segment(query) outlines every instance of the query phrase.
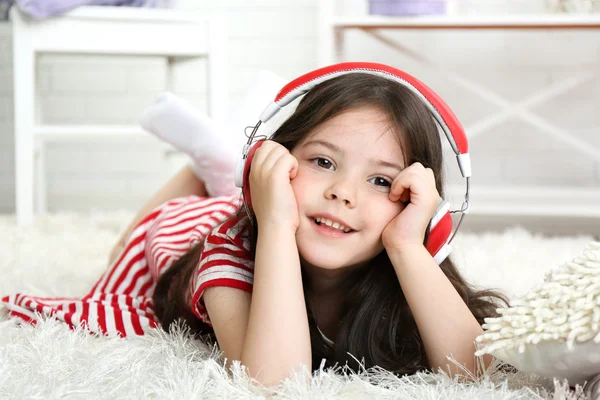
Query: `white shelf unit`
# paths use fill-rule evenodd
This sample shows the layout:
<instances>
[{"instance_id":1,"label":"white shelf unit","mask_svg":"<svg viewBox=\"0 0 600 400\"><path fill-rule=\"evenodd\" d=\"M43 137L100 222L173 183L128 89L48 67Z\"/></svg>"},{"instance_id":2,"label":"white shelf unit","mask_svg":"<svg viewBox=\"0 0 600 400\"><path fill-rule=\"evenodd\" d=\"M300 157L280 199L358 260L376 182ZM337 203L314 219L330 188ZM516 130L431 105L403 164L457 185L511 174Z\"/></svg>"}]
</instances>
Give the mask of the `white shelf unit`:
<instances>
[{"instance_id":1,"label":"white shelf unit","mask_svg":"<svg viewBox=\"0 0 600 400\"><path fill-rule=\"evenodd\" d=\"M368 15L364 16L334 16L331 20L331 24L338 27L353 28L371 27L384 28L442 29L583 29L600 29L600 14L532 14L530 15L492 15L436 16L402 17L392 17Z\"/></svg>"},{"instance_id":2,"label":"white shelf unit","mask_svg":"<svg viewBox=\"0 0 600 400\"><path fill-rule=\"evenodd\" d=\"M570 217L579 218L585 217L600 219L600 191L596 188L564 187L566 188L537 186L517 187L518 186L490 187L479 185L473 187L471 192L472 208L470 214L490 216L530 216L556 218L566 218ZM452 185L449 189L450 195L456 200L453 204L458 204L464 195L464 186ZM596 233L600 234L600 224Z\"/></svg>"},{"instance_id":3,"label":"white shelf unit","mask_svg":"<svg viewBox=\"0 0 600 400\"><path fill-rule=\"evenodd\" d=\"M334 0L324 0L319 3L319 62L321 66L344 61L344 33L348 30L359 30L397 51L420 62L499 108L498 112L486 117L464 128L470 139L483 134L511 118L516 117L537 128L540 133L550 136L584 155L600 162L600 149L530 111L534 107L580 86L597 77L599 72L583 72L551 85L516 102L509 100L480 84L445 69L441 65L400 43L380 34L381 30L496 30L500 29L525 31L544 30L596 30L600 35L600 14L573 14L446 16L395 17L367 15L361 16L340 16L336 14ZM531 216L543 218L553 218L586 217L600 220L600 192L600 188L519 186L489 187L474 183L471 194L472 207L469 213L482 216ZM464 193L464 186L452 185L447 192L459 205ZM600 234L600 221L597 228Z\"/></svg>"},{"instance_id":4,"label":"white shelf unit","mask_svg":"<svg viewBox=\"0 0 600 400\"><path fill-rule=\"evenodd\" d=\"M164 9L117 7L83 6L60 16L39 20L32 19L13 6L10 14L12 25L14 98L15 160L16 209L18 224L27 224L33 222L34 208L34 193L37 193L37 208L39 212L45 212L45 179L43 143L50 141L129 139L144 136L141 128L137 126L84 125L78 126L49 126L38 124L40 109L38 87L36 80L36 58L40 53L146 56L161 56L167 59L167 90L173 90L173 67L178 63L197 58L207 58L208 112L215 120L223 120L227 110L227 30L226 19L221 16L208 16L198 12Z\"/></svg>"}]
</instances>

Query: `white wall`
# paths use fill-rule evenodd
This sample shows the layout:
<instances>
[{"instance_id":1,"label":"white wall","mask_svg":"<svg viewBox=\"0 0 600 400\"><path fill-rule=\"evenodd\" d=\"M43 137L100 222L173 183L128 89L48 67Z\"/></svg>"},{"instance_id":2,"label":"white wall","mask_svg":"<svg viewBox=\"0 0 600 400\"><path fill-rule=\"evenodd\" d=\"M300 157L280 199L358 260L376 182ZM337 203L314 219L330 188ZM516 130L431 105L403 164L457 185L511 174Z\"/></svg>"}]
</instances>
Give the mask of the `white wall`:
<instances>
[{"instance_id":1,"label":"white wall","mask_svg":"<svg viewBox=\"0 0 600 400\"><path fill-rule=\"evenodd\" d=\"M127 124L136 123L140 113L165 86L165 61L159 58L43 55L39 59L38 76L41 94L42 122L50 124L73 124L96 123ZM279 1L265 0L220 2L189 0L178 2L181 8L190 9L194 8L213 13L224 13L228 16L230 29L229 50L230 57L229 82L231 104L235 103L260 69L269 69L285 77L294 77L314 67L316 63L316 0ZM156 141L150 140L136 144L136 151L131 152L131 145L101 144L51 144L47 146L48 206L50 210L102 208L136 208L167 178L168 164ZM0 24L0 212L14 212L14 173L12 103L12 43L8 24ZM177 68L174 91L192 102L201 110L206 110L205 63L201 60L187 63Z\"/></svg>"},{"instance_id":2,"label":"white wall","mask_svg":"<svg viewBox=\"0 0 600 400\"><path fill-rule=\"evenodd\" d=\"M584 139L591 145L600 150L600 30L590 31L532 31L524 33L515 31L409 31L383 33L461 76L493 90L504 98L516 101L582 71L598 71L597 76L592 81L535 108L536 114ZM600 163L564 145L559 141L520 120L511 120L472 140L470 144L474 167L479 182L518 185L570 185L578 187L600 187ZM451 105L465 127L498 110L497 106L483 100L468 90L450 82L435 69L426 67L392 50L362 32L354 31L346 35L346 58L387 62L413 73L435 89ZM543 11L544 1L498 1L471 0L473 7L480 13L515 12L533 13ZM348 14L360 11L365 6L362 1L350 0L354 5Z\"/></svg>"},{"instance_id":3,"label":"white wall","mask_svg":"<svg viewBox=\"0 0 600 400\"><path fill-rule=\"evenodd\" d=\"M570 32L514 32L413 31L386 33L447 67L513 100L519 99L582 70L600 71L600 31ZM86 122L135 123L138 113L164 85L164 60L110 57L42 56L39 61L39 73L44 123L82 123ZM259 69L267 68L289 79L317 66L317 42L318 0L179 0L179 7L227 14L229 19L230 97L232 105ZM48 146L49 206L51 210L68 209L135 207L165 179L163 156L154 142L148 141L133 153L113 145L64 144ZM569 185L586 188L600 188L600 166L598 162L567 147L523 122L513 120L471 141L471 149L478 182L494 185ZM361 32L349 32L346 37L346 59L379 61L392 64L415 74L439 92L450 104L464 124L468 125L496 110L495 106L449 82L433 69L425 67L397 54ZM600 148L600 112L600 74L590 82L536 109L537 113ZM12 115L11 46L10 35L0 32L0 212L13 212L14 206ZM176 91L192 101L201 109L205 109L204 66L201 61L186 66L177 72ZM490 13L540 12L544 0L470 0L477 12ZM339 1L340 12L350 14L364 11L367 3L362 0Z\"/></svg>"}]
</instances>

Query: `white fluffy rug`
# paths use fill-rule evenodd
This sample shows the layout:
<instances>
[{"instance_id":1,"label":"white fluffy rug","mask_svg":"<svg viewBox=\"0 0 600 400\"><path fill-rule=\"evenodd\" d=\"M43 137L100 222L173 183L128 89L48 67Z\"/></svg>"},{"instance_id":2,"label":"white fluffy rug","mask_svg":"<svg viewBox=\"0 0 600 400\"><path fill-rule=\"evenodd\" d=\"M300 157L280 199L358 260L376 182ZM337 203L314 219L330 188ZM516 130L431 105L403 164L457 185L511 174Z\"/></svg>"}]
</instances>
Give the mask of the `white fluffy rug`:
<instances>
[{"instance_id":1,"label":"white fluffy rug","mask_svg":"<svg viewBox=\"0 0 600 400\"><path fill-rule=\"evenodd\" d=\"M374 398L393 399L574 399L581 396L581 391L570 391L565 383L545 381L528 374L507 374L497 371L472 384L459 383L439 374L424 374L398 379L382 371L372 370L359 375L346 375L341 372L325 371L315 375L310 385L291 378L273 392L253 386L240 369L230 378L224 370L217 350L189 339L181 331L168 335L159 331L143 337L128 339L94 337L82 332L73 332L59 323L49 320L36 327L19 327L9 320L3 320L0 310L0 398L107 399L155 398L166 399L195 398L254 398L369 399ZM18 292L47 296L76 296L84 294L101 274L106 265L107 254L117 235L132 215L126 212L91 214L60 214L38 219L32 227L16 227L13 216L0 216L0 296ZM470 281L480 286L501 288L512 297L521 295L541 280L546 272L580 253L592 237L549 238L533 235L516 227L501 234L461 234L455 241L455 259Z\"/></svg>"}]
</instances>

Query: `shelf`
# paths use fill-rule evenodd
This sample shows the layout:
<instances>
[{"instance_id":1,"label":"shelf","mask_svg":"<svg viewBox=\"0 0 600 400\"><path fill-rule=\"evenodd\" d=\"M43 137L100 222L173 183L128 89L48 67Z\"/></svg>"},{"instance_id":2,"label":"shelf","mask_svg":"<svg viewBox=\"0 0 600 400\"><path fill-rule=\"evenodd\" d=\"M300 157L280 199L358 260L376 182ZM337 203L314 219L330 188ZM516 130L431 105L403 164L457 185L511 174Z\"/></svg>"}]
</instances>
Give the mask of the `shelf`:
<instances>
[{"instance_id":1,"label":"shelf","mask_svg":"<svg viewBox=\"0 0 600 400\"><path fill-rule=\"evenodd\" d=\"M199 11L161 8L128 7L106 6L80 6L63 14L60 18L94 20L103 20L116 21L120 20L146 22L173 22L186 23L190 22L195 23L208 20L206 14Z\"/></svg>"},{"instance_id":2,"label":"shelf","mask_svg":"<svg viewBox=\"0 0 600 400\"><path fill-rule=\"evenodd\" d=\"M523 186L519 187L494 187L476 186L471 189L470 199L471 203L471 208L468 214L494 216L522 216L545 217L579 217L600 218L600 188ZM464 187L452 185L448 190L449 196L454 208L459 208L464 195Z\"/></svg>"},{"instance_id":3,"label":"shelf","mask_svg":"<svg viewBox=\"0 0 600 400\"><path fill-rule=\"evenodd\" d=\"M400 17L372 16L373 15L336 17L331 20L333 27L342 28L371 29L382 28L419 29L552 29L600 29L600 14L536 14L534 15L506 15L496 16L488 15L466 16L434 16Z\"/></svg>"},{"instance_id":4,"label":"shelf","mask_svg":"<svg viewBox=\"0 0 600 400\"><path fill-rule=\"evenodd\" d=\"M206 57L211 50L211 38L209 31L217 29L224 29L224 23L222 18L199 17L197 13L186 14L181 11L173 10L119 7L87 6L74 9L58 18L49 18L42 21L28 19L24 16L18 17L23 19L22 27L31 37L32 50L38 53L48 53L109 54L114 55L179 57L184 58ZM13 7L10 14L13 20L22 13ZM181 38L194 38L194 40L185 40Z\"/></svg>"},{"instance_id":5,"label":"shelf","mask_svg":"<svg viewBox=\"0 0 600 400\"><path fill-rule=\"evenodd\" d=\"M34 134L40 139L49 141L62 139L73 140L106 139L111 139L127 137L135 138L142 137L147 137L151 136L140 127L135 125L45 125L41 126L34 127Z\"/></svg>"}]
</instances>

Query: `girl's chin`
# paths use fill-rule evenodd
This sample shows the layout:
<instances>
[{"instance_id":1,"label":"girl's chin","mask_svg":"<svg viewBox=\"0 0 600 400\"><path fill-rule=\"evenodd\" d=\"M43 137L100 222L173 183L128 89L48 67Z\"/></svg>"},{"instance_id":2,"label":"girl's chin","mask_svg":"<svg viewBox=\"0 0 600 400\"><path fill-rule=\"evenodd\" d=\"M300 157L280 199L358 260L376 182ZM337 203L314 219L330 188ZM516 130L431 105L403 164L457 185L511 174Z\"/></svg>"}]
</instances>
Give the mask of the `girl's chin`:
<instances>
[{"instance_id":1,"label":"girl's chin","mask_svg":"<svg viewBox=\"0 0 600 400\"><path fill-rule=\"evenodd\" d=\"M307 264L312 267L327 270L333 270L350 268L363 264L380 253L383 248L379 245L375 245L368 249L336 248L330 245L325 241L315 241L310 238L299 236L297 238L298 251L303 264Z\"/></svg>"},{"instance_id":2,"label":"girl's chin","mask_svg":"<svg viewBox=\"0 0 600 400\"><path fill-rule=\"evenodd\" d=\"M357 263L355 258L350 258L346 255L343 259L338 256L333 256L325 257L322 253L319 255L312 253L305 257L303 256L301 251L300 256L301 263L304 268L308 268L313 270L334 271L348 271L359 267L365 264L365 261Z\"/></svg>"},{"instance_id":3,"label":"girl's chin","mask_svg":"<svg viewBox=\"0 0 600 400\"><path fill-rule=\"evenodd\" d=\"M312 268L313 269L318 269L333 270L338 269L342 267L339 263L332 262L331 260L326 260L316 257L305 258L301 257L301 262L303 266Z\"/></svg>"},{"instance_id":4,"label":"girl's chin","mask_svg":"<svg viewBox=\"0 0 600 400\"><path fill-rule=\"evenodd\" d=\"M338 258L334 257L324 257L322 252L320 256L315 254L308 254L305 258L300 251L300 258L301 262L304 267L308 267L312 269L335 270L344 268L347 260L342 260Z\"/></svg>"}]
</instances>

